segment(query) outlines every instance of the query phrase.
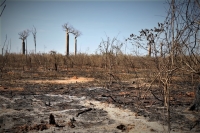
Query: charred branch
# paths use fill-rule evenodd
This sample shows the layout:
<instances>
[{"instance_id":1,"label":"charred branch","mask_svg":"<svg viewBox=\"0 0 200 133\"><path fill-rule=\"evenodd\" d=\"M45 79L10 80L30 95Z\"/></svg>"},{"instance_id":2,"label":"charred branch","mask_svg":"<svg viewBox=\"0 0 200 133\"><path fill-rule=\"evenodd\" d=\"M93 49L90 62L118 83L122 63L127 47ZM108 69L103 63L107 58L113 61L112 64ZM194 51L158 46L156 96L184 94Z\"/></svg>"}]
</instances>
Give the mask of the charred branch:
<instances>
[{"instance_id":1,"label":"charred branch","mask_svg":"<svg viewBox=\"0 0 200 133\"><path fill-rule=\"evenodd\" d=\"M90 109L87 109L78 113L76 116L77 117L81 114L88 112L92 110L92 108L88 108Z\"/></svg>"}]
</instances>

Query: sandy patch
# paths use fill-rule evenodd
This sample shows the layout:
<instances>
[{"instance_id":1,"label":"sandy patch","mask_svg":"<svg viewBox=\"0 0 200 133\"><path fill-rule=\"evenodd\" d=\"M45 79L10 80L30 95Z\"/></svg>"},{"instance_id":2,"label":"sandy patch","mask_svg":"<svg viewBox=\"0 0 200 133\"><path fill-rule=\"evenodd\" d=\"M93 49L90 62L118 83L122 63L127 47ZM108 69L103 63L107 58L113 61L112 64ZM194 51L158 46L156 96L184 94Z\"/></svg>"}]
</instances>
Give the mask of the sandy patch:
<instances>
[{"instance_id":1,"label":"sandy patch","mask_svg":"<svg viewBox=\"0 0 200 133\"><path fill-rule=\"evenodd\" d=\"M91 101L84 101L83 105L84 104L86 106L91 106L91 103L95 108L102 109L108 112L109 118L114 120L117 122L115 123L119 125L121 124L126 126L126 128L125 132L133 133L140 132L144 133L155 132L167 132L167 127L162 125L157 122L151 122L147 121L144 117L140 116L137 116L137 114L127 109L121 109L112 104L102 103L98 101L94 101L90 100Z\"/></svg>"},{"instance_id":2,"label":"sandy patch","mask_svg":"<svg viewBox=\"0 0 200 133\"><path fill-rule=\"evenodd\" d=\"M93 78L78 77L75 76L71 78L58 79L56 80L25 80L25 82L38 83L42 83L47 84L49 83L54 84L62 84L77 83L83 83L87 82L92 81L95 79Z\"/></svg>"}]
</instances>

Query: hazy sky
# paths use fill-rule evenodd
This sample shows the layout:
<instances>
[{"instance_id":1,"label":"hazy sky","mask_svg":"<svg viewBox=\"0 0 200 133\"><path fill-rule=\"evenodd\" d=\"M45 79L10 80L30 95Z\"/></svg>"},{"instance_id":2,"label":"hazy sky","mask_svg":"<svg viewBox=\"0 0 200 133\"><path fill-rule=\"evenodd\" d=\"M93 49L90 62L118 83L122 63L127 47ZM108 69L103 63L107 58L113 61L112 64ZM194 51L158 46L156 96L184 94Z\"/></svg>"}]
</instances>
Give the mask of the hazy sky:
<instances>
[{"instance_id":1,"label":"hazy sky","mask_svg":"<svg viewBox=\"0 0 200 133\"><path fill-rule=\"evenodd\" d=\"M45 0L41 1L35 0L6 0L6 7L0 19L1 35L0 48L2 48L7 33L8 39L6 45L11 39L11 52L21 52L22 41L19 38L18 33L22 31L27 29L31 29L34 24L37 30L37 52L48 52L53 49L59 53L65 54L66 50L66 34L62 27L63 24L68 22L75 28L82 32L82 35L78 39L78 52L82 52L95 53L96 50L102 39L106 39L106 35L112 38L118 35L118 39L122 42L125 42L124 39L129 37L130 33L138 34L138 31L145 28L152 28L157 26L157 22L163 22L165 18L168 9L165 0L133 0L125 1L121 0L116 1L112 0L105 1L101 0L96 1L94 0L86 1L88 0L71 1L73 0L59 0L61 1ZM34 49L34 43L32 34L30 34L27 39L28 48L28 52L33 51ZM70 33L70 53L74 53L74 36ZM133 47L131 44L127 43L127 51L131 51Z\"/></svg>"}]
</instances>

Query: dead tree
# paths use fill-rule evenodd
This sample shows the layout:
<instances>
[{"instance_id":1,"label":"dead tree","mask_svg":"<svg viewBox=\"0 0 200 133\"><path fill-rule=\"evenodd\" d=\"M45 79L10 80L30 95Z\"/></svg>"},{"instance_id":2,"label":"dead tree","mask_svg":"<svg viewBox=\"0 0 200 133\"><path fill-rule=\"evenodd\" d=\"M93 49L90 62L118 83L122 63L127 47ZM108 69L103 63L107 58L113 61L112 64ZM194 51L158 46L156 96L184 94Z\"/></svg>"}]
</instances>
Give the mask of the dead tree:
<instances>
[{"instance_id":1,"label":"dead tree","mask_svg":"<svg viewBox=\"0 0 200 133\"><path fill-rule=\"evenodd\" d=\"M4 44L2 48L2 57L3 55L4 48L7 40L7 34L6 37Z\"/></svg>"},{"instance_id":2,"label":"dead tree","mask_svg":"<svg viewBox=\"0 0 200 133\"><path fill-rule=\"evenodd\" d=\"M83 33L79 32L81 31L75 30L73 34L74 34L75 38L75 53L74 53L76 56L77 52L77 37L78 37Z\"/></svg>"},{"instance_id":3,"label":"dead tree","mask_svg":"<svg viewBox=\"0 0 200 133\"><path fill-rule=\"evenodd\" d=\"M35 55L36 53L36 34L37 32L35 26L33 26L32 33L32 34L34 38L35 50Z\"/></svg>"},{"instance_id":4,"label":"dead tree","mask_svg":"<svg viewBox=\"0 0 200 133\"><path fill-rule=\"evenodd\" d=\"M25 41L27 38L29 34L29 30L25 30L17 34L21 37L18 38L22 40L22 54L25 54Z\"/></svg>"},{"instance_id":5,"label":"dead tree","mask_svg":"<svg viewBox=\"0 0 200 133\"><path fill-rule=\"evenodd\" d=\"M73 33L72 34L74 33L74 28L67 23L63 24L65 25L62 25L63 28L66 32L66 55L69 56L69 33Z\"/></svg>"}]
</instances>

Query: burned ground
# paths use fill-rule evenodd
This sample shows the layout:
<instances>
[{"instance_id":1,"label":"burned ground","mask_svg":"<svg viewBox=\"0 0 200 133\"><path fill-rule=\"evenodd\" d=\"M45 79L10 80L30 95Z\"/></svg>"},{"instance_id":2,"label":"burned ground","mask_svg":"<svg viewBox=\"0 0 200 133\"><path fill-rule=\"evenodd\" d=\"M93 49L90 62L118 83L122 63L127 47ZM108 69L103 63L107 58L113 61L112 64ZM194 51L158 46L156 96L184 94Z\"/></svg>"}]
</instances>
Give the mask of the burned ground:
<instances>
[{"instance_id":1,"label":"burned ground","mask_svg":"<svg viewBox=\"0 0 200 133\"><path fill-rule=\"evenodd\" d=\"M0 132L35 132L39 131L44 132L166 132L167 118L166 108L163 105L163 93L159 86L153 85L149 91L148 89L148 81L131 77L125 79L119 80L113 78L112 82L109 82L103 79L108 75L102 75L100 71L95 73L86 71L78 73L67 71L50 71L42 72L20 71L16 71L12 75L5 73L1 81L0 92L0 108L1 112L0 117ZM171 132L200 132L199 117L198 112L192 111L188 111L188 108L192 103L194 99L194 94L191 85L185 82L178 86L178 81L177 80L176 89L171 90L170 100L171 114ZM52 113L55 119L55 124L50 123L49 117ZM126 74L120 74L128 76Z\"/></svg>"}]
</instances>

